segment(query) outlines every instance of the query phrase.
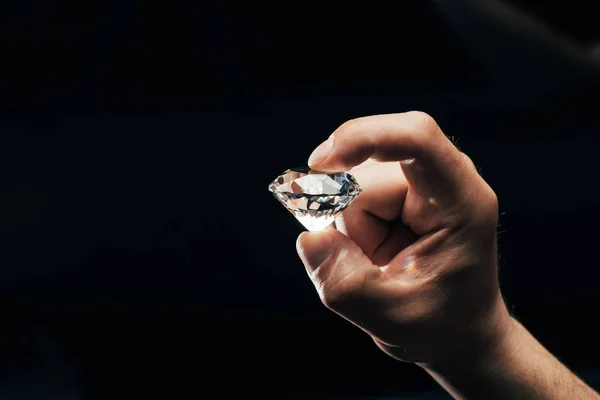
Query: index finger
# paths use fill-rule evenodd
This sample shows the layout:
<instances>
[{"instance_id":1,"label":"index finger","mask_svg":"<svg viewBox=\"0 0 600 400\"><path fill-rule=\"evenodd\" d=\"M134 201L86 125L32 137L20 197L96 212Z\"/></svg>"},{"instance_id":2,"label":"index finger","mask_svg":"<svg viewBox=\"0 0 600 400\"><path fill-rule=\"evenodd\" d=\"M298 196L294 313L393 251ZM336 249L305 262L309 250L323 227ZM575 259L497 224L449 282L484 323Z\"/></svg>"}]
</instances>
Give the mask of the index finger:
<instances>
[{"instance_id":1,"label":"index finger","mask_svg":"<svg viewBox=\"0 0 600 400\"><path fill-rule=\"evenodd\" d=\"M469 171L465 166L464 156L443 133L433 118L423 112L409 112L405 113L381 115L365 117L352 120L342 125L331 135L329 139L316 149L309 160L309 166L313 169L329 172L348 170L370 158L382 161L399 161L411 189L417 193L438 198L454 194L465 185L465 173ZM319 154L320 149L330 150L323 153Z\"/></svg>"}]
</instances>

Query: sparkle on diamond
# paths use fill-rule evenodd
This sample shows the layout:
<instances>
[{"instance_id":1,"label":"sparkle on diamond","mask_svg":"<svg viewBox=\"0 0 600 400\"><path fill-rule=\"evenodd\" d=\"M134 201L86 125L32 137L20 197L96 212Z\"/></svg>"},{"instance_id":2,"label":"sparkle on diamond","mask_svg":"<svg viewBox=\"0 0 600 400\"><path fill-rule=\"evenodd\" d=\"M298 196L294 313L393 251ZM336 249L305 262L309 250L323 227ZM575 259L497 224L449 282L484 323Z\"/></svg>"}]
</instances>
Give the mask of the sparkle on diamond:
<instances>
[{"instance_id":1,"label":"sparkle on diamond","mask_svg":"<svg viewBox=\"0 0 600 400\"><path fill-rule=\"evenodd\" d=\"M311 170L305 167L286 170L269 185L269 191L310 231L319 231L324 229L332 223L335 219L361 193L361 189L353 176L345 172L327 173Z\"/></svg>"}]
</instances>

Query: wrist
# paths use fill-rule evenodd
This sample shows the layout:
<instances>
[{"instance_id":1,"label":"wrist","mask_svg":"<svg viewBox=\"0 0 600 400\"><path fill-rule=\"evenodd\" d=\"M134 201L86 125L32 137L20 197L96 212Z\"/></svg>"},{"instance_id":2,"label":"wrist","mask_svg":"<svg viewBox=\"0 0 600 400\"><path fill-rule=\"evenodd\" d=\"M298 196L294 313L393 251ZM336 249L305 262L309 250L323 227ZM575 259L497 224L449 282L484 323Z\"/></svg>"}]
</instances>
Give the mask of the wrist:
<instances>
[{"instance_id":1,"label":"wrist","mask_svg":"<svg viewBox=\"0 0 600 400\"><path fill-rule=\"evenodd\" d=\"M510 365L516 353L517 345L519 343L517 322L506 312L506 316L497 322L496 331L480 339L472 341L470 345L466 346L440 362L419 365L456 399L479 398L485 393L485 398L496 399L507 398L498 387L498 376L502 382L506 371L511 369Z\"/></svg>"},{"instance_id":2,"label":"wrist","mask_svg":"<svg viewBox=\"0 0 600 400\"><path fill-rule=\"evenodd\" d=\"M476 371L480 373L486 370L490 373L509 361L514 352L519 341L517 337L519 335L518 322L511 317L503 301L499 300L490 316L475 327L471 333L464 338L461 345L456 347L454 351L443 358L431 363L423 363L417 364L431 374L443 376L449 374L470 376Z\"/></svg>"},{"instance_id":3,"label":"wrist","mask_svg":"<svg viewBox=\"0 0 600 400\"><path fill-rule=\"evenodd\" d=\"M498 342L486 348L481 348L477 351L465 351L462 355L458 354L452 359L446 359L445 362L432 365L423 365L426 371L456 399L468 399L485 398L490 400L517 399L562 399L571 398L600 400L597 394L551 354L516 320L509 318L506 329Z\"/></svg>"}]
</instances>

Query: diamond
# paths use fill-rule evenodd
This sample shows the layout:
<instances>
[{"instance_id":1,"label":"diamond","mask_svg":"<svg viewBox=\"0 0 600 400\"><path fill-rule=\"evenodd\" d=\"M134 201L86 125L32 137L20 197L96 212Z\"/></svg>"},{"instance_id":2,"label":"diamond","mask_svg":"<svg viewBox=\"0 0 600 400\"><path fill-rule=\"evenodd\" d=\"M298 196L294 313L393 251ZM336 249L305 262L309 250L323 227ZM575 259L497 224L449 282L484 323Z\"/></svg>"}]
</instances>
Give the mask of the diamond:
<instances>
[{"instance_id":1,"label":"diamond","mask_svg":"<svg viewBox=\"0 0 600 400\"><path fill-rule=\"evenodd\" d=\"M312 170L306 167L287 169L269 185L269 190L296 218L300 223L310 231L320 231L328 227L358 196L362 191L355 178L347 172L327 173Z\"/></svg>"}]
</instances>

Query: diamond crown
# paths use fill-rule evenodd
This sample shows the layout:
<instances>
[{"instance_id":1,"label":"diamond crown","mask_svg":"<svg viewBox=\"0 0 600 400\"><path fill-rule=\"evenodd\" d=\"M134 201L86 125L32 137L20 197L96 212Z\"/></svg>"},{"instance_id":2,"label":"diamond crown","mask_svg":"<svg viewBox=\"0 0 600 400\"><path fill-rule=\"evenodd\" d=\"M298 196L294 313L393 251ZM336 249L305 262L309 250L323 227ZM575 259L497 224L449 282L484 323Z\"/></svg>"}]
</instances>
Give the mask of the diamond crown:
<instances>
[{"instance_id":1,"label":"diamond crown","mask_svg":"<svg viewBox=\"0 0 600 400\"><path fill-rule=\"evenodd\" d=\"M301 223L310 231L320 231L327 227L359 196L362 190L354 177L346 172L328 173L312 170L306 167L287 169L269 185L269 190L297 219Z\"/></svg>"}]
</instances>

